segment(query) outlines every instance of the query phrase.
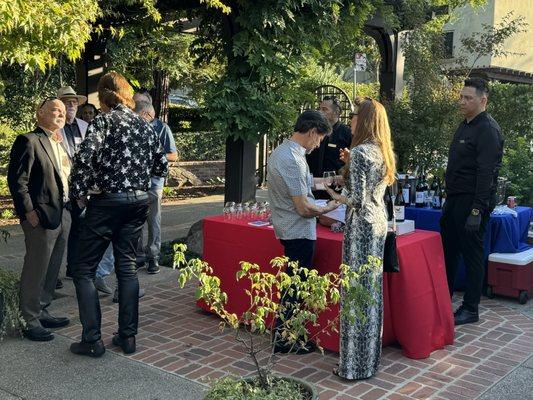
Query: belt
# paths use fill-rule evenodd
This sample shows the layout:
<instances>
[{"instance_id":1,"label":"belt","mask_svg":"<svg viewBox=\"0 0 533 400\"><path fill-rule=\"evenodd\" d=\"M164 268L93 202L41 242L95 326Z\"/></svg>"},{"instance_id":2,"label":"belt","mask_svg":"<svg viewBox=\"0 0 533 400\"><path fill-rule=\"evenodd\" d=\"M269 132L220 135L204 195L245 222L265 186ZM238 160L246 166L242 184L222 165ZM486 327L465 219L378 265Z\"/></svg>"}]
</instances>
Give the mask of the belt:
<instances>
[{"instance_id":1,"label":"belt","mask_svg":"<svg viewBox=\"0 0 533 400\"><path fill-rule=\"evenodd\" d=\"M148 201L148 194L146 191L138 190L133 191L120 193L106 193L92 194L89 201L90 203L97 204L103 206L113 206L131 204Z\"/></svg>"},{"instance_id":2,"label":"belt","mask_svg":"<svg viewBox=\"0 0 533 400\"><path fill-rule=\"evenodd\" d=\"M125 192L119 193L109 193L105 192L96 194L91 194L91 198L96 199L103 199L124 198L128 198L140 196L144 196L148 194L147 191L139 190L134 190L132 191Z\"/></svg>"}]
</instances>

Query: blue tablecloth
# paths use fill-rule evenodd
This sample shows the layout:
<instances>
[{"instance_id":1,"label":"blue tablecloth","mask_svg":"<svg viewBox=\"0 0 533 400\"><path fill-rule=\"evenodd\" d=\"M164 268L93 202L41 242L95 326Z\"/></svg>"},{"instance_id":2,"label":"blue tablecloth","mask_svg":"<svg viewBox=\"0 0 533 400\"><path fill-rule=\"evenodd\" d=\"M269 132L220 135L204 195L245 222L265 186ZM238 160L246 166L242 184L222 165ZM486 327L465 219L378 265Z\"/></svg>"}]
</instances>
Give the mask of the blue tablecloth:
<instances>
[{"instance_id":1,"label":"blue tablecloth","mask_svg":"<svg viewBox=\"0 0 533 400\"><path fill-rule=\"evenodd\" d=\"M529 225L533 214L533 208L518 206L514 209L519 216L515 217L510 214L491 214L487 228L485 239L485 256L488 260L488 255L495 252L502 253L514 253L524 251L531 247L527 243L527 237ZM416 229L420 229L440 232L440 225L439 223L442 211L429 208L406 207L405 212L405 219L414 220ZM456 281L455 288L460 289L464 287L464 266L461 264Z\"/></svg>"}]
</instances>

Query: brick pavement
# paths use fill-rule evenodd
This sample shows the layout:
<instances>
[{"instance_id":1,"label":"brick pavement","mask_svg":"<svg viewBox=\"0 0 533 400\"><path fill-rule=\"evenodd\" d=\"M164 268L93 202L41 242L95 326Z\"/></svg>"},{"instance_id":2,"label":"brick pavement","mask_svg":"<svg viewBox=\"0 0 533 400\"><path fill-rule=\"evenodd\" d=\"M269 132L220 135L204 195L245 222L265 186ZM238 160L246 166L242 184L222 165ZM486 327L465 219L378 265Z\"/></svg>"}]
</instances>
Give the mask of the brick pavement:
<instances>
[{"instance_id":1,"label":"brick pavement","mask_svg":"<svg viewBox=\"0 0 533 400\"><path fill-rule=\"evenodd\" d=\"M429 359L414 360L404 357L398 347L388 347L384 349L380 369L377 375L370 379L354 383L341 381L330 373L337 361L337 355L328 351L323 356L319 352L303 356L283 355L276 367L276 371L310 381L318 387L321 399L387 399L394 400L409 399L464 400L478 397L533 354L533 320L495 300L484 299L480 305L481 323L457 327L455 344L434 352ZM213 380L227 375L242 376L253 372L253 365L235 341L231 331L219 332L218 327L219 319L200 310L195 304L192 285L180 290L175 282L155 285L140 302L140 326L137 338L138 351L131 358L175 374L206 384ZM116 328L117 305L111 303L110 297L101 297L103 340L110 351L119 351L111 343L112 334ZM57 332L79 341L81 330L76 308L69 311L73 324Z\"/></svg>"}]
</instances>

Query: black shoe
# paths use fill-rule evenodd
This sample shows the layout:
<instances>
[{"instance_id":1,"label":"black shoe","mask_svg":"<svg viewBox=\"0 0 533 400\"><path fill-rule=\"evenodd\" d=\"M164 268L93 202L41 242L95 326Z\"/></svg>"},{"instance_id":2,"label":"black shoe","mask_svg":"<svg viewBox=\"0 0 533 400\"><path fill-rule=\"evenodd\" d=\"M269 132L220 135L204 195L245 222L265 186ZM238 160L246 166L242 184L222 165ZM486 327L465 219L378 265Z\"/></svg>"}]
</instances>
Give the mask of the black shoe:
<instances>
[{"instance_id":1,"label":"black shoe","mask_svg":"<svg viewBox=\"0 0 533 400\"><path fill-rule=\"evenodd\" d=\"M136 269L138 270L146 267L147 265L146 261L142 260L144 261L137 261L136 264Z\"/></svg>"},{"instance_id":2,"label":"black shoe","mask_svg":"<svg viewBox=\"0 0 533 400\"><path fill-rule=\"evenodd\" d=\"M70 351L75 354L80 355L85 355L96 358L102 356L105 352L105 347L102 340L97 340L96 342L90 343L81 342L77 343L72 343L70 347Z\"/></svg>"},{"instance_id":3,"label":"black shoe","mask_svg":"<svg viewBox=\"0 0 533 400\"><path fill-rule=\"evenodd\" d=\"M63 281L62 283L61 279L57 279L55 289L62 289L64 286Z\"/></svg>"},{"instance_id":4,"label":"black shoe","mask_svg":"<svg viewBox=\"0 0 533 400\"><path fill-rule=\"evenodd\" d=\"M154 260L149 260L148 265L146 271L149 274L156 274L160 272L160 268L157 260L153 259Z\"/></svg>"},{"instance_id":5,"label":"black shoe","mask_svg":"<svg viewBox=\"0 0 533 400\"><path fill-rule=\"evenodd\" d=\"M136 345L135 336L127 337L129 338L124 338L120 337L118 333L115 333L113 337L112 342L115 346L118 346L122 348L122 349L125 354L131 354L135 352L136 350Z\"/></svg>"},{"instance_id":6,"label":"black shoe","mask_svg":"<svg viewBox=\"0 0 533 400\"><path fill-rule=\"evenodd\" d=\"M462 306L454 313L454 320L455 326L457 326L470 323L474 323L479 321L479 317L478 312L474 312L468 310Z\"/></svg>"},{"instance_id":7,"label":"black shoe","mask_svg":"<svg viewBox=\"0 0 533 400\"><path fill-rule=\"evenodd\" d=\"M40 319L39 320L41 324L44 328L58 328L63 327L68 325L70 321L68 318L64 317L54 317L48 316L48 317Z\"/></svg>"},{"instance_id":8,"label":"black shoe","mask_svg":"<svg viewBox=\"0 0 533 400\"><path fill-rule=\"evenodd\" d=\"M316 349L316 345L311 342L307 342L304 348L299 342L294 344L284 343L276 343L274 350L275 353L280 353L287 354L285 353L295 354L299 355L313 353Z\"/></svg>"},{"instance_id":9,"label":"black shoe","mask_svg":"<svg viewBox=\"0 0 533 400\"><path fill-rule=\"evenodd\" d=\"M54 339L54 335L49 331L45 329L42 327L35 327L26 330L23 332L23 336L28 339L34 341L50 341Z\"/></svg>"}]
</instances>

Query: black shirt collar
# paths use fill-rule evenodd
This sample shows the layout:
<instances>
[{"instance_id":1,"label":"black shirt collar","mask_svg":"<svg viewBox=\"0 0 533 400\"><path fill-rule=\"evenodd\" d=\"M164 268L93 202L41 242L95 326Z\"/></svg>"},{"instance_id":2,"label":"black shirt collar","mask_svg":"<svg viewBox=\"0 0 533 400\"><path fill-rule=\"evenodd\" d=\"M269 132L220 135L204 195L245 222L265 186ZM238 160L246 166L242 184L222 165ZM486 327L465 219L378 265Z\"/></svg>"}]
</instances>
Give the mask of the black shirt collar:
<instances>
[{"instance_id":1,"label":"black shirt collar","mask_svg":"<svg viewBox=\"0 0 533 400\"><path fill-rule=\"evenodd\" d=\"M480 119L485 117L487 114L487 112L485 111L483 111L477 115L469 122L468 123L465 117L464 121L464 124L467 125L475 125Z\"/></svg>"}]
</instances>

